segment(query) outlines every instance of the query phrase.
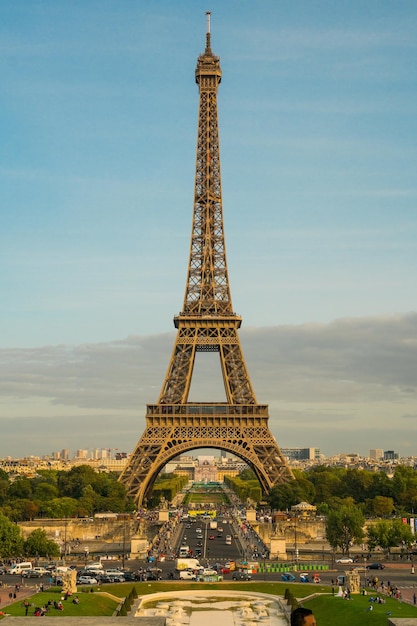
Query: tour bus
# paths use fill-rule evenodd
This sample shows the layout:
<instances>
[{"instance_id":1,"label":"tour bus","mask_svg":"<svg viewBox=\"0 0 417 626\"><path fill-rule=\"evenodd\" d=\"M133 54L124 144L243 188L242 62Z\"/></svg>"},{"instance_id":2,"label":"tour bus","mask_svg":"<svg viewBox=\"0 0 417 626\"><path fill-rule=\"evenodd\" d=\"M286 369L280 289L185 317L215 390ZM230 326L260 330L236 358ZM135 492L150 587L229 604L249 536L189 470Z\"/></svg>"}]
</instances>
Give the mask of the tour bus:
<instances>
[{"instance_id":1,"label":"tour bus","mask_svg":"<svg viewBox=\"0 0 417 626\"><path fill-rule=\"evenodd\" d=\"M225 542L226 545L231 545L232 541L232 539L231 535L226 535Z\"/></svg>"}]
</instances>

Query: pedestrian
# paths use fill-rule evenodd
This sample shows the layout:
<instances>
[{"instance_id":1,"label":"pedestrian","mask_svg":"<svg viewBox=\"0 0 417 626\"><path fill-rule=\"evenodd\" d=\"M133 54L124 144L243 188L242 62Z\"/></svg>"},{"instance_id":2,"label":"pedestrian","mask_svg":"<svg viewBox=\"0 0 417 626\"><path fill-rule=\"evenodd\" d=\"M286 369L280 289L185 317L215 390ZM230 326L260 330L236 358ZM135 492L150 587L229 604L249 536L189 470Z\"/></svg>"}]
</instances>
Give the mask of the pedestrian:
<instances>
[{"instance_id":1,"label":"pedestrian","mask_svg":"<svg viewBox=\"0 0 417 626\"><path fill-rule=\"evenodd\" d=\"M413 604L416 605L417 601L417 597L415 592L413 595Z\"/></svg>"},{"instance_id":2,"label":"pedestrian","mask_svg":"<svg viewBox=\"0 0 417 626\"><path fill-rule=\"evenodd\" d=\"M316 626L316 621L312 611L310 609L302 607L298 607L292 611L291 616L290 622L290 626Z\"/></svg>"}]
</instances>

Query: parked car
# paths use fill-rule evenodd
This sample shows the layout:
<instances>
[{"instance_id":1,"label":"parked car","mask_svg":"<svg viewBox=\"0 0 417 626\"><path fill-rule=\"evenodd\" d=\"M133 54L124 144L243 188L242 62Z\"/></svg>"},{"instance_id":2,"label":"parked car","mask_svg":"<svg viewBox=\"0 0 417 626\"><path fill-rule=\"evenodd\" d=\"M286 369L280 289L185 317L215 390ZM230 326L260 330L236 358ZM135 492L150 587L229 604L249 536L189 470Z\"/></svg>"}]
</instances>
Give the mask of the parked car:
<instances>
[{"instance_id":1,"label":"parked car","mask_svg":"<svg viewBox=\"0 0 417 626\"><path fill-rule=\"evenodd\" d=\"M136 573L134 572L129 572L125 571L120 573L123 574L124 579L126 582L133 581L137 580Z\"/></svg>"},{"instance_id":2,"label":"parked car","mask_svg":"<svg viewBox=\"0 0 417 626\"><path fill-rule=\"evenodd\" d=\"M378 563L371 563L366 566L366 569L377 570L381 570L385 568L385 565L381 563L377 562Z\"/></svg>"},{"instance_id":3,"label":"parked car","mask_svg":"<svg viewBox=\"0 0 417 626\"><path fill-rule=\"evenodd\" d=\"M22 577L27 578L41 578L43 574L42 575L39 571L32 569L34 570L26 570L23 572L22 573Z\"/></svg>"},{"instance_id":4,"label":"parked car","mask_svg":"<svg viewBox=\"0 0 417 626\"><path fill-rule=\"evenodd\" d=\"M126 582L126 578L125 577L122 573L116 574L109 574L103 573L96 577L99 583L99 584L104 583L111 583Z\"/></svg>"},{"instance_id":5,"label":"parked car","mask_svg":"<svg viewBox=\"0 0 417 626\"><path fill-rule=\"evenodd\" d=\"M341 557L343 558L336 559L336 563L343 564L349 564L353 563L353 559L349 557Z\"/></svg>"},{"instance_id":6,"label":"parked car","mask_svg":"<svg viewBox=\"0 0 417 626\"><path fill-rule=\"evenodd\" d=\"M91 577L97 579L107 573L103 569L103 571L92 570L90 569L84 569L78 572L78 577L83 576L87 577Z\"/></svg>"},{"instance_id":7,"label":"parked car","mask_svg":"<svg viewBox=\"0 0 417 626\"><path fill-rule=\"evenodd\" d=\"M295 581L295 576L292 574L288 572L286 573L281 574L281 579L284 581Z\"/></svg>"},{"instance_id":8,"label":"parked car","mask_svg":"<svg viewBox=\"0 0 417 626\"><path fill-rule=\"evenodd\" d=\"M145 579L148 581L157 581L162 579L162 570L158 568L151 568L145 572Z\"/></svg>"},{"instance_id":9,"label":"parked car","mask_svg":"<svg viewBox=\"0 0 417 626\"><path fill-rule=\"evenodd\" d=\"M77 580L77 584L81 584L80 585L84 584L91 585L98 584L98 583L97 579L90 576L80 576Z\"/></svg>"},{"instance_id":10,"label":"parked car","mask_svg":"<svg viewBox=\"0 0 417 626\"><path fill-rule=\"evenodd\" d=\"M249 573L243 572L234 572L232 576L232 580L241 580L248 581L252 579L251 575Z\"/></svg>"},{"instance_id":11,"label":"parked car","mask_svg":"<svg viewBox=\"0 0 417 626\"><path fill-rule=\"evenodd\" d=\"M37 571L42 575L40 576L48 575L49 573L49 572L45 567L39 566L35 566L33 569L33 570Z\"/></svg>"},{"instance_id":12,"label":"parked car","mask_svg":"<svg viewBox=\"0 0 417 626\"><path fill-rule=\"evenodd\" d=\"M180 581L181 580L191 580L195 581L197 577L196 578L196 574L192 571L188 570L182 570L178 573Z\"/></svg>"}]
</instances>

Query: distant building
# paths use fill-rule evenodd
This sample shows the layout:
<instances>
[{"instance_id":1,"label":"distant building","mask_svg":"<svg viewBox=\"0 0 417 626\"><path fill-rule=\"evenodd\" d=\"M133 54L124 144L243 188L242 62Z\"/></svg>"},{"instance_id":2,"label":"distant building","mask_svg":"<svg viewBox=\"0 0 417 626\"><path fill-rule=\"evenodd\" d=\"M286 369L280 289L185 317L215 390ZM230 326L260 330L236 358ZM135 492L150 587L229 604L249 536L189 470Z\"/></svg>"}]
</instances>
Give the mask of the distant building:
<instances>
[{"instance_id":1,"label":"distant building","mask_svg":"<svg viewBox=\"0 0 417 626\"><path fill-rule=\"evenodd\" d=\"M281 448L282 453L288 460L295 461L312 460L316 461L320 460L321 456L320 449L318 448Z\"/></svg>"},{"instance_id":2,"label":"distant building","mask_svg":"<svg viewBox=\"0 0 417 626\"><path fill-rule=\"evenodd\" d=\"M387 450L389 451L384 451L383 457L384 461L389 461L398 460L400 455L392 450Z\"/></svg>"},{"instance_id":3,"label":"distant building","mask_svg":"<svg viewBox=\"0 0 417 626\"><path fill-rule=\"evenodd\" d=\"M197 482L217 482L217 466L214 462L214 458L210 461L209 459L199 460L198 465L194 469L194 480Z\"/></svg>"},{"instance_id":4,"label":"distant building","mask_svg":"<svg viewBox=\"0 0 417 626\"><path fill-rule=\"evenodd\" d=\"M383 449L370 449L369 455L370 459L375 460L380 460L384 458L384 453Z\"/></svg>"}]
</instances>

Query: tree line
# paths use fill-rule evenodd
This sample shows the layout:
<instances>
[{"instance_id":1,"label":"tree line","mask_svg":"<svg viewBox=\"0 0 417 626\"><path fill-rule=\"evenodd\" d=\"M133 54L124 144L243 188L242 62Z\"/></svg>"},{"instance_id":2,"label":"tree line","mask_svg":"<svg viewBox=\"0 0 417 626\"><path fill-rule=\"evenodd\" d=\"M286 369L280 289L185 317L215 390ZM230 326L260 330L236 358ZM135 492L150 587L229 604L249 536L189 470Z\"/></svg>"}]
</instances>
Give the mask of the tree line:
<instances>
[{"instance_id":1,"label":"tree line","mask_svg":"<svg viewBox=\"0 0 417 626\"><path fill-rule=\"evenodd\" d=\"M3 561L9 561L18 557L24 556L28 558L49 557L57 557L60 553L59 546L55 541L48 539L46 531L40 528L34 529L28 536L26 540L23 537L20 527L11 521L4 515L0 512L0 556Z\"/></svg>"},{"instance_id":2,"label":"tree line","mask_svg":"<svg viewBox=\"0 0 417 626\"><path fill-rule=\"evenodd\" d=\"M392 476L388 476L385 472L322 466L316 466L306 471L294 470L295 480L273 488L266 499L273 510L289 511L291 507L305 500L316 506L318 515L326 515L326 539L334 550L341 550L343 554L348 554L352 545L364 543L371 554L375 548L381 548L388 557L391 548L400 546L404 552L408 552L416 540L409 523L404 523L403 518L414 517L414 511L417 511L417 470L408 466L398 466Z\"/></svg>"},{"instance_id":3,"label":"tree line","mask_svg":"<svg viewBox=\"0 0 417 626\"><path fill-rule=\"evenodd\" d=\"M0 469L0 513L13 522L28 521L38 517L53 518L76 517L89 517L98 512L110 511L123 513L133 511L135 507L134 502L126 496L125 486L117 481L119 474L115 472L105 473L99 473L87 465L80 465L72 468L68 471L42 470L32 479L24 476L11 479L5 471Z\"/></svg>"},{"instance_id":4,"label":"tree line","mask_svg":"<svg viewBox=\"0 0 417 626\"><path fill-rule=\"evenodd\" d=\"M354 505L367 517L387 518L394 516L398 517L417 516L417 470L408 466L396 466L393 476L388 476L386 472L322 466L315 466L306 471L294 470L295 480L273 488L267 497L268 505L274 510L290 510L291 506L306 501L316 506L318 514L326 515L344 505Z\"/></svg>"}]
</instances>

